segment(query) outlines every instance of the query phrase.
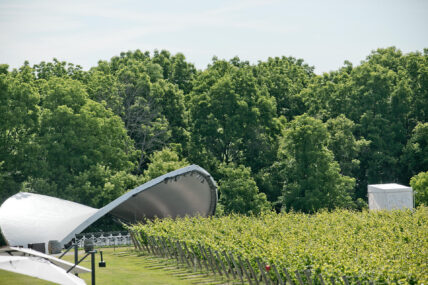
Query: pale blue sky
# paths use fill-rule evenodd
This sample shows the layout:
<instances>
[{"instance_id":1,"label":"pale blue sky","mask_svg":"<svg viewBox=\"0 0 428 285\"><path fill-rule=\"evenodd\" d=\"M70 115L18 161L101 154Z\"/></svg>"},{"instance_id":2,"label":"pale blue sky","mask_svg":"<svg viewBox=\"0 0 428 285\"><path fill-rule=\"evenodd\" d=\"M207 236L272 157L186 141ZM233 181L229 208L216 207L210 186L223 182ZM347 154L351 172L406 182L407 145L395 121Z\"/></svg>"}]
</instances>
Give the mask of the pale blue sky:
<instances>
[{"instance_id":1,"label":"pale blue sky","mask_svg":"<svg viewBox=\"0 0 428 285\"><path fill-rule=\"evenodd\" d=\"M110 0L96 1L41 1L0 0L0 63L6 63L13 67L18 67L27 59L33 64L43 61L50 61L53 57L81 65L86 69L97 64L98 60L107 60L123 51L138 49L142 50L167 49L173 53L182 52L188 60L201 69L205 68L215 54L219 58L229 59L237 55L242 59L253 63L270 57L286 55L304 59L307 64L315 66L317 73L338 69L346 59L357 65L373 50L382 47L395 46L405 52L428 49L428 0L356 1L335 0L325 1L272 1L268 0L240 1L184 1L114 1Z\"/></svg>"}]
</instances>

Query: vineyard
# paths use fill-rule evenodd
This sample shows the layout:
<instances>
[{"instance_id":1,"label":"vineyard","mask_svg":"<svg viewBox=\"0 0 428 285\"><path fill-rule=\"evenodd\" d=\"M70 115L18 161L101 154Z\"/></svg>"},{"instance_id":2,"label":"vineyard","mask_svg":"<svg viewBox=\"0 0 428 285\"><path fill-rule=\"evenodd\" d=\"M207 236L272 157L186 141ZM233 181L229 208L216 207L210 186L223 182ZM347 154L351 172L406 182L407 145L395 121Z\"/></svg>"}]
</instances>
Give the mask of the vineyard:
<instances>
[{"instance_id":1,"label":"vineyard","mask_svg":"<svg viewBox=\"0 0 428 285\"><path fill-rule=\"evenodd\" d=\"M196 254L201 254L201 245L216 252L229 252L250 261L257 273L257 260L274 265L278 268L286 268L289 272L302 271L307 269L326 278L346 275L365 281L373 280L377 283L427 284L428 280L427 258L428 254L428 207L420 207L414 211L405 211L353 212L345 210L330 212L322 212L312 215L297 213L267 213L257 217L233 215L217 218L191 218L158 220L144 224L135 225L131 229L141 244L146 244L151 237L164 238L181 242ZM280 271L280 276L285 273Z\"/></svg>"}]
</instances>

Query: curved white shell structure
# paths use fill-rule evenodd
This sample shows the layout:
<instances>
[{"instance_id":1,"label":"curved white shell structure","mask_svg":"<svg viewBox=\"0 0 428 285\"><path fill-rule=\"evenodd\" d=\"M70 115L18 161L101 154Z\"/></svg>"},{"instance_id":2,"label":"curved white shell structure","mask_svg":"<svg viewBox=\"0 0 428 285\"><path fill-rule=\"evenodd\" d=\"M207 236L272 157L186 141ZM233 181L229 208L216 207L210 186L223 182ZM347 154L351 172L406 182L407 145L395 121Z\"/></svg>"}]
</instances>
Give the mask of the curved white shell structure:
<instances>
[{"instance_id":1,"label":"curved white shell structure","mask_svg":"<svg viewBox=\"0 0 428 285\"><path fill-rule=\"evenodd\" d=\"M127 222L136 222L147 218L182 217L187 215L192 216L196 215L207 216L214 214L217 201L217 185L208 172L195 164L187 167L168 173L150 181L126 193L102 208L97 209L69 201L38 194L21 192L7 199L0 208L0 228L3 235L10 246L22 246L26 247L30 244L39 243L46 243L50 240L58 240L62 244L68 243L74 236L105 215L109 213Z\"/></svg>"}]
</instances>

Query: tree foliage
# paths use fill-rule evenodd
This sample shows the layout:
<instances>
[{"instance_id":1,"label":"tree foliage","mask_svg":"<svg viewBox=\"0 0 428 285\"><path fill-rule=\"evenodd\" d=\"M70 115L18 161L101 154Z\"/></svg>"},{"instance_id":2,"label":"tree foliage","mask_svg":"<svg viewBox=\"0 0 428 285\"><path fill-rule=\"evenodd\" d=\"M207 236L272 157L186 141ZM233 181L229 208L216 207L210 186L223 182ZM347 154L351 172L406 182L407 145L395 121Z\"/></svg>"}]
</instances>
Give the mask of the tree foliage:
<instances>
[{"instance_id":1,"label":"tree foliage","mask_svg":"<svg viewBox=\"0 0 428 285\"><path fill-rule=\"evenodd\" d=\"M150 162L147 169L144 173L143 177L143 181L147 182L162 175L189 165L186 159L180 159L180 158L176 151L168 147L154 153L150 157Z\"/></svg>"},{"instance_id":2,"label":"tree foliage","mask_svg":"<svg viewBox=\"0 0 428 285\"><path fill-rule=\"evenodd\" d=\"M357 67L347 62L338 70L318 75L303 60L290 57L275 57L253 64L235 57L228 61L216 58L203 70L197 70L181 53L175 54L165 51L143 52L139 50L124 52L85 71L79 66L56 59L31 66L26 62L19 68L11 70L4 64L0 64L0 201L21 190L32 191L84 202L94 206L100 206L141 182L190 163L197 164L207 169L217 181L223 181L223 190L235 203L239 197L248 197L241 206L225 206L225 212L260 213L264 194L278 212L281 207L309 212L323 208L352 207L366 198L367 184L397 182L406 185L415 174L427 171L428 120L428 50L405 54L395 47L374 50Z\"/></svg>"},{"instance_id":3,"label":"tree foliage","mask_svg":"<svg viewBox=\"0 0 428 285\"><path fill-rule=\"evenodd\" d=\"M406 171L407 171L409 175L414 175L420 172L424 171L428 169L428 122L423 123L418 123L414 129L410 138L407 143L402 156L402 161L407 167Z\"/></svg>"},{"instance_id":4,"label":"tree foliage","mask_svg":"<svg viewBox=\"0 0 428 285\"><path fill-rule=\"evenodd\" d=\"M281 119L276 117L276 101L267 91L265 87L258 84L250 69L246 66L239 68L229 62L217 60L197 78L191 97L190 105L191 123L190 129L192 141L191 145L193 154L192 159L204 161L204 158L216 163L230 163L243 164L251 167L255 171L270 164L274 160L277 147L277 139L281 125Z\"/></svg>"},{"instance_id":5,"label":"tree foliage","mask_svg":"<svg viewBox=\"0 0 428 285\"><path fill-rule=\"evenodd\" d=\"M260 192L254 180L251 176L251 170L243 165L236 166L232 164L222 164L219 171L221 173L223 178L219 182L220 202L224 207L224 213L227 214L235 213L240 214L253 214L257 215L264 211L270 210L270 206L265 194Z\"/></svg>"},{"instance_id":6,"label":"tree foliage","mask_svg":"<svg viewBox=\"0 0 428 285\"><path fill-rule=\"evenodd\" d=\"M35 146L35 138L38 133L40 109L38 105L40 100L40 96L33 83L33 76L30 67L26 65L21 68L21 72L14 74L7 72L7 66L4 66L5 70L0 74L0 172L1 192L0 201L19 191L20 185L24 180L33 167L38 167L33 156L37 153L37 146Z\"/></svg>"},{"instance_id":7,"label":"tree foliage","mask_svg":"<svg viewBox=\"0 0 428 285\"><path fill-rule=\"evenodd\" d=\"M322 208L332 209L339 207L348 207L352 205L351 192L355 182L353 178L341 175L339 165L334 159L334 155L327 147L329 136L326 126L322 122L307 115L303 115L295 118L287 127L285 131L279 155L279 159L283 162L282 170L284 182L282 202L287 209L292 209L307 212L314 212Z\"/></svg>"},{"instance_id":8,"label":"tree foliage","mask_svg":"<svg viewBox=\"0 0 428 285\"><path fill-rule=\"evenodd\" d=\"M426 169L414 170L412 164L416 162L407 155L403 156L406 152L406 145L409 140L416 125L427 121L425 109L428 96L426 89L422 90L421 87L426 85L427 49L423 54L418 52L403 55L401 51L392 47L385 49L379 49L373 52L358 66L354 67L349 63L339 70L320 76L316 76L301 93L309 114L325 121L343 115L355 124L353 134L357 140L364 140L369 143L367 148L357 156L360 163L355 177L357 182L356 197L365 198L367 189L366 185L372 183L379 183L396 182L408 184L411 176Z\"/></svg>"},{"instance_id":9,"label":"tree foliage","mask_svg":"<svg viewBox=\"0 0 428 285\"><path fill-rule=\"evenodd\" d=\"M410 185L415 193L415 205L417 206L424 205L428 205L428 171L426 172L422 172L412 177L410 181Z\"/></svg>"}]
</instances>

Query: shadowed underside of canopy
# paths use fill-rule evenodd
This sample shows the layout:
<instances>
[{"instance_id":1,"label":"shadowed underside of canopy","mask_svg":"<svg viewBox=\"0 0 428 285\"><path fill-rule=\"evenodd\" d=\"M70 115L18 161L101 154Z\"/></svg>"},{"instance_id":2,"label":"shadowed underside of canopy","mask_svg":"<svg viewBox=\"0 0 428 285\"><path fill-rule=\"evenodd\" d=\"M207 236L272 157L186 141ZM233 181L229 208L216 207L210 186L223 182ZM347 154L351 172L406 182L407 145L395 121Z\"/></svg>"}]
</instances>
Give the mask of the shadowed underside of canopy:
<instances>
[{"instance_id":1,"label":"shadowed underside of canopy","mask_svg":"<svg viewBox=\"0 0 428 285\"><path fill-rule=\"evenodd\" d=\"M121 196L99 210L77 203L48 196L31 193L21 192L7 199L0 208L0 229L5 239L10 246L22 246L26 247L30 244L39 243L46 243L50 240L58 240L62 244L68 243L74 236L105 215L109 213L126 222L132 223L146 219L170 217L199 216L209 216L214 214L217 201L217 185L208 172L195 164L187 167L168 173L137 187Z\"/></svg>"}]
</instances>

